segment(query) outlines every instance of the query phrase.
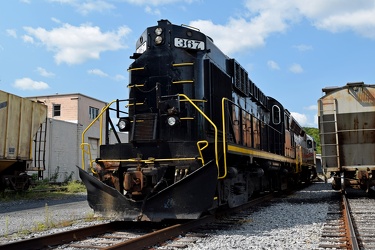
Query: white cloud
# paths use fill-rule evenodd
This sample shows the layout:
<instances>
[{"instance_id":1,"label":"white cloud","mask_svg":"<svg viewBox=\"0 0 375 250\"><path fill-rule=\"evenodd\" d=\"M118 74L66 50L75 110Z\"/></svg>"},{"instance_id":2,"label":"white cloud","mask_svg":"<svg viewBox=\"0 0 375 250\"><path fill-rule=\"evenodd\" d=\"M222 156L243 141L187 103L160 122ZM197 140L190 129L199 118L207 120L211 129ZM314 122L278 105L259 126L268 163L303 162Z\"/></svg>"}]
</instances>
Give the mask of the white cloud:
<instances>
[{"instance_id":1,"label":"white cloud","mask_svg":"<svg viewBox=\"0 0 375 250\"><path fill-rule=\"evenodd\" d=\"M208 20L199 20L190 22L189 26L195 27L199 29L208 36L212 37L216 45L226 54L230 54L238 52L243 51L248 48L254 48L259 47L264 45L267 32L263 30L263 27L259 26L259 22L251 23L247 22L245 18L237 19L231 18L226 25L215 25L212 21ZM228 34L232 34L229 37Z\"/></svg>"},{"instance_id":2,"label":"white cloud","mask_svg":"<svg viewBox=\"0 0 375 250\"><path fill-rule=\"evenodd\" d=\"M52 17L51 20L56 23L60 24L61 22L59 19Z\"/></svg>"},{"instance_id":3,"label":"white cloud","mask_svg":"<svg viewBox=\"0 0 375 250\"><path fill-rule=\"evenodd\" d=\"M45 69L41 67L39 67L35 70L42 76L47 77L51 77L55 76L55 74L51 72L49 72Z\"/></svg>"},{"instance_id":4,"label":"white cloud","mask_svg":"<svg viewBox=\"0 0 375 250\"><path fill-rule=\"evenodd\" d=\"M308 119L306 115L305 114L301 114L296 112L291 112L291 116L301 125L299 126L304 126L308 125Z\"/></svg>"},{"instance_id":5,"label":"white cloud","mask_svg":"<svg viewBox=\"0 0 375 250\"><path fill-rule=\"evenodd\" d=\"M108 1L98 0L88 0L84 1L78 0L48 0L51 2L55 2L61 4L66 4L71 6L76 9L76 11L83 15L86 15L92 12L102 12L109 11L116 8L113 4L108 3Z\"/></svg>"},{"instance_id":6,"label":"white cloud","mask_svg":"<svg viewBox=\"0 0 375 250\"><path fill-rule=\"evenodd\" d=\"M40 82L32 80L33 79L27 78L24 78L20 79L16 79L13 85L15 88L23 90L41 90L49 88L49 86L47 83L40 81Z\"/></svg>"},{"instance_id":7,"label":"white cloud","mask_svg":"<svg viewBox=\"0 0 375 250\"><path fill-rule=\"evenodd\" d=\"M278 64L274 61L273 60L269 60L267 63L268 67L274 70L279 70L280 68Z\"/></svg>"},{"instance_id":8,"label":"white cloud","mask_svg":"<svg viewBox=\"0 0 375 250\"><path fill-rule=\"evenodd\" d=\"M307 107L304 107L304 109L309 110L318 110L318 106L316 105L311 105Z\"/></svg>"},{"instance_id":9,"label":"white cloud","mask_svg":"<svg viewBox=\"0 0 375 250\"><path fill-rule=\"evenodd\" d=\"M301 65L299 64L294 63L294 64L290 66L289 70L294 73L297 74L302 73L304 71Z\"/></svg>"},{"instance_id":10,"label":"white cloud","mask_svg":"<svg viewBox=\"0 0 375 250\"><path fill-rule=\"evenodd\" d=\"M95 75L102 77L108 77L108 74L104 73L102 70L98 69L93 69L86 71L90 74Z\"/></svg>"},{"instance_id":11,"label":"white cloud","mask_svg":"<svg viewBox=\"0 0 375 250\"><path fill-rule=\"evenodd\" d=\"M71 4L71 5L76 3L78 1L76 0L48 0L51 2L56 2L62 4Z\"/></svg>"},{"instance_id":12,"label":"white cloud","mask_svg":"<svg viewBox=\"0 0 375 250\"><path fill-rule=\"evenodd\" d=\"M253 49L264 45L267 38L274 33L282 33L287 32L290 26L305 19L318 29L323 29L332 32L352 31L366 37L375 39L375 0L359 0L355 1L351 0L317 0L311 1L289 0L282 1L272 0L245 0L245 9L242 14L235 18L230 18L226 23L220 24L213 23L211 20L196 20L191 22L190 25L198 28L203 32L213 38L218 47L228 54L238 53L248 49ZM301 45L296 48L304 51L313 48L307 45ZM147 0L139 0L139 2L143 2Z\"/></svg>"},{"instance_id":13,"label":"white cloud","mask_svg":"<svg viewBox=\"0 0 375 250\"><path fill-rule=\"evenodd\" d=\"M145 8L145 12L153 15L157 15L160 16L161 14L160 10L156 8L157 9L153 9L149 6L146 6Z\"/></svg>"},{"instance_id":14,"label":"white cloud","mask_svg":"<svg viewBox=\"0 0 375 250\"><path fill-rule=\"evenodd\" d=\"M119 74L116 75L112 77L113 76L111 76L99 69L92 69L87 71L88 74L94 75L105 78L109 78L115 81L122 81L126 79L123 75Z\"/></svg>"},{"instance_id":15,"label":"white cloud","mask_svg":"<svg viewBox=\"0 0 375 250\"><path fill-rule=\"evenodd\" d=\"M117 81L122 81L126 79L126 77L122 75L118 74L116 76L115 74L114 80Z\"/></svg>"},{"instance_id":16,"label":"white cloud","mask_svg":"<svg viewBox=\"0 0 375 250\"><path fill-rule=\"evenodd\" d=\"M299 7L300 13L312 21L313 25L319 29L323 29L332 32L352 31L366 37L375 39L375 19L373 18L375 15L375 5L374 0L358 0L354 1L350 0L334 0L328 1L322 0L318 0L306 2L298 2L298 0L294 0Z\"/></svg>"},{"instance_id":17,"label":"white cloud","mask_svg":"<svg viewBox=\"0 0 375 250\"><path fill-rule=\"evenodd\" d=\"M7 35L12 37L17 38L17 34L16 30L12 29L7 29L6 31Z\"/></svg>"},{"instance_id":18,"label":"white cloud","mask_svg":"<svg viewBox=\"0 0 375 250\"><path fill-rule=\"evenodd\" d=\"M318 117L316 113L314 114L303 114L295 112L291 112L291 116L301 125L299 126L306 127L318 127Z\"/></svg>"},{"instance_id":19,"label":"white cloud","mask_svg":"<svg viewBox=\"0 0 375 250\"><path fill-rule=\"evenodd\" d=\"M312 46L303 44L299 44L301 45L297 45L293 46L293 47L302 52L310 50L312 50Z\"/></svg>"},{"instance_id":20,"label":"white cloud","mask_svg":"<svg viewBox=\"0 0 375 250\"><path fill-rule=\"evenodd\" d=\"M151 5L155 6L164 5L175 3L183 2L187 3L191 3L198 0L125 0L125 2L127 2L131 4L138 5Z\"/></svg>"},{"instance_id":21,"label":"white cloud","mask_svg":"<svg viewBox=\"0 0 375 250\"><path fill-rule=\"evenodd\" d=\"M25 31L29 34L28 38L32 36L40 41L49 51L53 51L55 53L54 57L57 64L63 63L72 64L79 64L91 59L99 59L101 53L107 51L113 51L126 48L125 44L122 41L125 36L130 33L131 30L125 26L119 27L117 31L109 32L102 32L99 27L87 25L73 26L69 24L65 24L59 28L55 28L49 31L40 27L38 28L24 27Z\"/></svg>"},{"instance_id":22,"label":"white cloud","mask_svg":"<svg viewBox=\"0 0 375 250\"><path fill-rule=\"evenodd\" d=\"M85 15L86 15L91 12L102 12L110 10L115 8L115 6L106 2L107 1L87 1L89 2L81 3L77 6L77 11L82 14Z\"/></svg>"},{"instance_id":23,"label":"white cloud","mask_svg":"<svg viewBox=\"0 0 375 250\"><path fill-rule=\"evenodd\" d=\"M22 38L22 39L24 42L33 44L34 42L34 41L33 37L27 35L23 35Z\"/></svg>"}]
</instances>

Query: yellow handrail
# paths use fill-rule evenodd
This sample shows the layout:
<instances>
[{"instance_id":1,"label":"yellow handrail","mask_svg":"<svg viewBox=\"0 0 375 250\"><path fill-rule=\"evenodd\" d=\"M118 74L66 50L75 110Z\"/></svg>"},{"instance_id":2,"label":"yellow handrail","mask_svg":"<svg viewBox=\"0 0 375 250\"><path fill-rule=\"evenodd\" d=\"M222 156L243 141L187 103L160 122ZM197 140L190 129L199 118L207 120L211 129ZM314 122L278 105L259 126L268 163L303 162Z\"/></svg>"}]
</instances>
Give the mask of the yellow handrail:
<instances>
[{"instance_id":1,"label":"yellow handrail","mask_svg":"<svg viewBox=\"0 0 375 250\"><path fill-rule=\"evenodd\" d=\"M100 116L100 127L99 132L100 130L99 141L99 145L101 145L103 140L102 141L102 136L103 132L102 134L103 128L103 116ZM104 111L105 106L104 108L103 106L102 111Z\"/></svg>"},{"instance_id":2,"label":"yellow handrail","mask_svg":"<svg viewBox=\"0 0 375 250\"><path fill-rule=\"evenodd\" d=\"M100 113L88 126L82 133L81 141L82 159L82 164L81 168L85 170L85 165L84 161L85 157L84 158L86 150L85 152L84 148L87 144L89 149L87 153L90 153L90 167L92 172L95 173L95 171L92 167L92 162L91 157L90 146L86 143L84 142L85 134L88 130L88 129L92 127L93 125L103 114L116 100L111 101L108 105L104 107ZM102 133L102 130L100 130L100 133Z\"/></svg>"},{"instance_id":3,"label":"yellow handrail","mask_svg":"<svg viewBox=\"0 0 375 250\"><path fill-rule=\"evenodd\" d=\"M190 99L191 101L196 102L207 102L207 100L199 99ZM183 102L188 100L180 100L180 102Z\"/></svg>"},{"instance_id":4,"label":"yellow handrail","mask_svg":"<svg viewBox=\"0 0 375 250\"><path fill-rule=\"evenodd\" d=\"M194 80L182 80L178 81L174 81L171 83L176 84L181 84L190 83L194 83Z\"/></svg>"},{"instance_id":5,"label":"yellow handrail","mask_svg":"<svg viewBox=\"0 0 375 250\"><path fill-rule=\"evenodd\" d=\"M81 149L83 153L82 157L83 157L85 152L88 156L89 154L89 162L90 168L92 172L92 173L97 174L95 170L92 165L92 163L96 160L92 160L91 153L90 144L88 143L81 143ZM85 147L86 145L88 150L85 150ZM85 170L84 165L81 165L83 166L83 170L84 168Z\"/></svg>"},{"instance_id":6,"label":"yellow handrail","mask_svg":"<svg viewBox=\"0 0 375 250\"><path fill-rule=\"evenodd\" d=\"M130 68L129 67L128 72L133 71L139 70L143 70L146 68L144 67L140 67L138 68Z\"/></svg>"},{"instance_id":7,"label":"yellow handrail","mask_svg":"<svg viewBox=\"0 0 375 250\"><path fill-rule=\"evenodd\" d=\"M146 85L143 84L136 84L132 85L130 85L126 86L129 88L138 87L142 87Z\"/></svg>"},{"instance_id":8,"label":"yellow handrail","mask_svg":"<svg viewBox=\"0 0 375 250\"><path fill-rule=\"evenodd\" d=\"M180 63L172 64L173 67L190 66L193 66L195 64L192 62L189 62L185 63Z\"/></svg>"},{"instance_id":9,"label":"yellow handrail","mask_svg":"<svg viewBox=\"0 0 375 250\"><path fill-rule=\"evenodd\" d=\"M90 159L90 168L93 173L96 173L91 164L96 161L91 159L91 154L90 145L87 143L85 143L85 136L86 132L90 129L97 120L101 118L100 123L102 123L102 119L103 113L117 100L114 100L104 107L100 113L89 125L82 133L81 143L82 157L82 169L85 169L85 153L89 155ZM218 157L218 131L217 127L207 115L189 98L183 94L179 94L177 95L186 99L180 101L187 101L214 127L215 133L215 162L218 169L218 179L226 178L227 173L226 163L225 161L224 175L220 176ZM120 160L111 160L107 159L106 161L118 161L135 162L140 161L144 162L161 161L165 161L196 160L197 158L175 158L171 159L165 159L143 160L132 159ZM201 152L204 149L208 146L208 141L198 141L197 144L200 156L199 160L200 159L204 166L204 161L203 156ZM200 143L205 143L207 144L200 149ZM102 124L100 124L100 133L102 134L102 128ZM224 153L226 153L225 148L225 140L224 143ZM100 134L100 143L102 140L102 136ZM225 132L222 138L225 139ZM87 147L87 150L84 148ZM226 160L226 154L225 157Z\"/></svg>"},{"instance_id":10,"label":"yellow handrail","mask_svg":"<svg viewBox=\"0 0 375 250\"><path fill-rule=\"evenodd\" d=\"M186 95L182 94L178 94L178 96L183 97L201 114L214 128L215 132L215 159L216 165L218 169L218 179L225 178L220 176L219 166L218 159L218 150L217 146L218 142L218 133L216 125L212 122L200 108L191 100Z\"/></svg>"},{"instance_id":11,"label":"yellow handrail","mask_svg":"<svg viewBox=\"0 0 375 250\"><path fill-rule=\"evenodd\" d=\"M197 145L199 152L202 162L202 165L204 165L204 159L202 154L202 150L204 150L207 146L208 148L208 141L204 140L205 141L199 141L198 140ZM201 144L204 143L206 144L201 148L200 149L200 144Z\"/></svg>"},{"instance_id":12,"label":"yellow handrail","mask_svg":"<svg viewBox=\"0 0 375 250\"><path fill-rule=\"evenodd\" d=\"M226 145L226 135L225 118L225 101L232 101L227 98L224 97L222 100L222 125L223 143L223 148L224 166L224 176L223 174L222 178L225 178L227 174L227 163L226 156L227 158L226 152L227 154Z\"/></svg>"},{"instance_id":13,"label":"yellow handrail","mask_svg":"<svg viewBox=\"0 0 375 250\"><path fill-rule=\"evenodd\" d=\"M144 102L140 103L130 103L124 106L127 108L131 106L137 105L135 106L140 105L144 105Z\"/></svg>"}]
</instances>

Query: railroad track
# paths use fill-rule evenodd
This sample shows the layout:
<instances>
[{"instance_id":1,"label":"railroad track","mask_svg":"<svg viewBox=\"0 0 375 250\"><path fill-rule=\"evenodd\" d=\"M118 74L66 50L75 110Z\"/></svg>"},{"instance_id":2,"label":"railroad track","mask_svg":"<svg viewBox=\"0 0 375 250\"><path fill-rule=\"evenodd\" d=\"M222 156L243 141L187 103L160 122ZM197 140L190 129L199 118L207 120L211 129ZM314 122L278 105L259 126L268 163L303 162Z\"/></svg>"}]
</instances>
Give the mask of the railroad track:
<instances>
[{"instance_id":1,"label":"railroad track","mask_svg":"<svg viewBox=\"0 0 375 250\"><path fill-rule=\"evenodd\" d=\"M64 248L74 249L142 249L146 246L151 246L161 241L165 241L193 228L199 223L208 223L215 218L212 216L206 216L199 220L186 222L181 224L177 224L173 222L167 223L129 222L117 221L73 230L26 240L0 245L0 249L14 250L25 249L66 249Z\"/></svg>"},{"instance_id":2,"label":"railroad track","mask_svg":"<svg viewBox=\"0 0 375 250\"><path fill-rule=\"evenodd\" d=\"M351 212L351 215L353 223L355 229L356 239L358 243L360 249L375 249L375 201L373 197L362 196L358 195L353 196L349 194L347 196Z\"/></svg>"},{"instance_id":3,"label":"railroad track","mask_svg":"<svg viewBox=\"0 0 375 250\"><path fill-rule=\"evenodd\" d=\"M59 233L26 240L9 243L10 244L0 245L0 249L14 250L25 249L63 249L67 248L72 249L130 249L134 250L139 249L143 249L162 244L168 244L168 240L178 239L179 234L188 237L199 237L203 235L191 233L187 234L191 230L210 223L214 226L222 224L224 220L217 217L218 216L222 218L227 214L232 214L242 210L272 199L273 195L270 194L256 199L244 205L228 211L219 212L214 215L207 215L197 220L185 221L173 221L160 223L140 222L129 222L117 221L93 226ZM218 224L216 221L223 221ZM184 241L189 241L186 237Z\"/></svg>"},{"instance_id":4,"label":"railroad track","mask_svg":"<svg viewBox=\"0 0 375 250\"><path fill-rule=\"evenodd\" d=\"M375 249L375 201L373 198L369 198L363 191L359 192L355 190L348 190L347 194L343 194L339 197L337 202L331 204L328 212L327 213L327 219L323 229L319 249L351 249L355 250L362 249Z\"/></svg>"}]
</instances>

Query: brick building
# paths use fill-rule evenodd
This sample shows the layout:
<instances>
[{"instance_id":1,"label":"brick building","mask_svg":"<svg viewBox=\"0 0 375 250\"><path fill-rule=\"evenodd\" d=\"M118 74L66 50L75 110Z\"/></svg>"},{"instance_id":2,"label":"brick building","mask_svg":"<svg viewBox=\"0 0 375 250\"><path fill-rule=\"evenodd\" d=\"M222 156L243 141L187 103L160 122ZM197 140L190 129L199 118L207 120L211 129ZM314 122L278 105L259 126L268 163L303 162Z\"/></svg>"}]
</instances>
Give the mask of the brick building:
<instances>
[{"instance_id":1,"label":"brick building","mask_svg":"<svg viewBox=\"0 0 375 250\"><path fill-rule=\"evenodd\" d=\"M28 97L28 99L44 103L48 108L48 118L46 131L47 135L45 157L45 164L46 170L44 173L44 178L48 178L53 181L61 182L71 177L74 181L79 179L77 166L82 167L81 145L82 139L82 133L87 127L99 114L106 103L102 101L77 93L75 94L61 94L42 96ZM98 120L93 125L91 129L87 131L84 139L90 146L92 157L94 160L98 155L100 133L100 121ZM89 159L85 156L85 169L89 171Z\"/></svg>"}]
</instances>

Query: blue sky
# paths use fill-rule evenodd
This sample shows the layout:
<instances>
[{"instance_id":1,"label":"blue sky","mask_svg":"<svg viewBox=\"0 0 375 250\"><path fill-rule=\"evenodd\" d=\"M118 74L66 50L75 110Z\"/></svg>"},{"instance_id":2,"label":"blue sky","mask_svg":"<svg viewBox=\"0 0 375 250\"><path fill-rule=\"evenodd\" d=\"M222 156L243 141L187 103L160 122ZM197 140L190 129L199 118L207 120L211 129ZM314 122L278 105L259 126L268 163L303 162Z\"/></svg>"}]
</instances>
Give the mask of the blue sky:
<instances>
[{"instance_id":1,"label":"blue sky","mask_svg":"<svg viewBox=\"0 0 375 250\"><path fill-rule=\"evenodd\" d=\"M322 95L321 88L329 86L341 86L349 82L363 81L367 84L375 84L375 0L261 0L224 1L208 0L13 0L0 2L0 89L23 97L42 95L80 93L108 102L118 98L126 98L128 79L127 69L132 60L128 58L135 50L135 42L147 26L155 26L158 20L167 19L175 24L186 24L196 27L213 39L220 49L230 57L235 58L248 72L250 77L264 93L277 99L289 110L302 126L317 127L317 101Z\"/></svg>"}]
</instances>

